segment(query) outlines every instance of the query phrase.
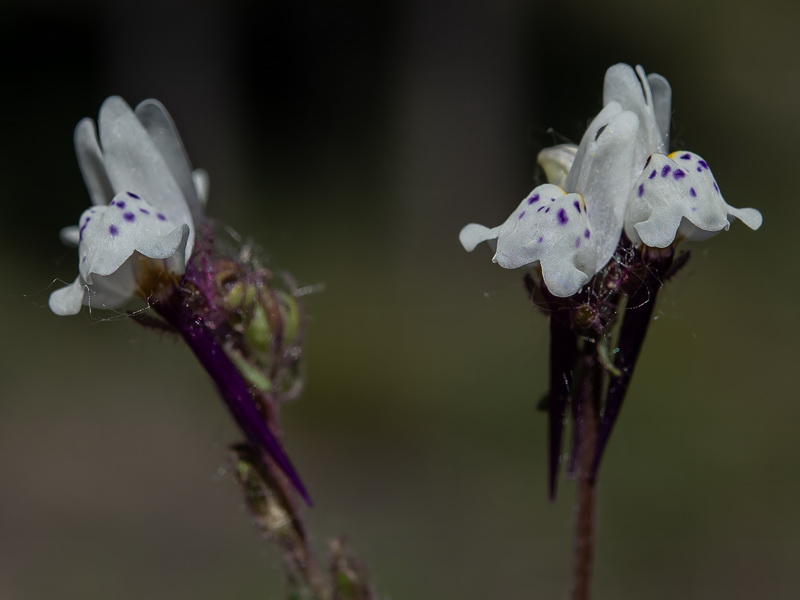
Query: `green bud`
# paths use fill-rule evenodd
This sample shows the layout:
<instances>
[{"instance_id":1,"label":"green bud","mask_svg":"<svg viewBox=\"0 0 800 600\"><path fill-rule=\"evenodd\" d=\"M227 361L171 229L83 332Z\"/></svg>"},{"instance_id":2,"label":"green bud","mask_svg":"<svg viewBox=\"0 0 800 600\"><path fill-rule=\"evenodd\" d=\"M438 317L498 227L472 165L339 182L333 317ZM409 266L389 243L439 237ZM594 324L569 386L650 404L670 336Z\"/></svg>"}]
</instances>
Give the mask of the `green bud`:
<instances>
[{"instance_id":1,"label":"green bud","mask_svg":"<svg viewBox=\"0 0 800 600\"><path fill-rule=\"evenodd\" d=\"M242 306L245 298L246 286L243 282L239 281L230 286L223 298L223 306L228 311L234 311L240 309Z\"/></svg>"},{"instance_id":2,"label":"green bud","mask_svg":"<svg viewBox=\"0 0 800 600\"><path fill-rule=\"evenodd\" d=\"M250 318L245 330L245 336L248 343L258 352L265 352L269 350L271 339L271 333L267 314L262 305L256 304L253 308Z\"/></svg>"},{"instance_id":3,"label":"green bud","mask_svg":"<svg viewBox=\"0 0 800 600\"><path fill-rule=\"evenodd\" d=\"M281 313L283 317L283 326L284 338L286 345L290 345L295 339L299 330L300 320L300 312L297 300L289 294L282 291L277 292L281 306Z\"/></svg>"}]
</instances>

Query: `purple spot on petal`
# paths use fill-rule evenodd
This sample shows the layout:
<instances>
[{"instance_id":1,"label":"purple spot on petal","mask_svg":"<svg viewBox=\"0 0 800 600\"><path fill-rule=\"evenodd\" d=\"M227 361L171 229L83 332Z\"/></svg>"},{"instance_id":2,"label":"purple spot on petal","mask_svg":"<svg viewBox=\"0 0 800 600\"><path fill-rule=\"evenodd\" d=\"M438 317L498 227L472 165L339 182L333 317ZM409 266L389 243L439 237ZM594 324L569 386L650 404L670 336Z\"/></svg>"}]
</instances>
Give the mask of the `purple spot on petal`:
<instances>
[{"instance_id":1,"label":"purple spot on petal","mask_svg":"<svg viewBox=\"0 0 800 600\"><path fill-rule=\"evenodd\" d=\"M112 236L116 236L120 233L118 227L114 225L110 225L108 229L109 234Z\"/></svg>"},{"instance_id":2,"label":"purple spot on petal","mask_svg":"<svg viewBox=\"0 0 800 600\"><path fill-rule=\"evenodd\" d=\"M528 199L528 205L531 205L539 200L540 196L539 194L534 194L533 196Z\"/></svg>"},{"instance_id":3,"label":"purple spot on petal","mask_svg":"<svg viewBox=\"0 0 800 600\"><path fill-rule=\"evenodd\" d=\"M556 199L554 198L550 198L550 202L555 202Z\"/></svg>"},{"instance_id":4,"label":"purple spot on petal","mask_svg":"<svg viewBox=\"0 0 800 600\"><path fill-rule=\"evenodd\" d=\"M537 243L541 243L543 242L543 238L544 237L540 236L537 241Z\"/></svg>"},{"instance_id":5,"label":"purple spot on petal","mask_svg":"<svg viewBox=\"0 0 800 600\"><path fill-rule=\"evenodd\" d=\"M119 200L121 201L117 201L115 205L120 209L120 210L125 209L126 205L125 201Z\"/></svg>"},{"instance_id":6,"label":"purple spot on petal","mask_svg":"<svg viewBox=\"0 0 800 600\"><path fill-rule=\"evenodd\" d=\"M558 211L557 215L557 219L560 225L564 225L568 223L569 220L565 208L564 210L563 208Z\"/></svg>"},{"instance_id":7,"label":"purple spot on petal","mask_svg":"<svg viewBox=\"0 0 800 600\"><path fill-rule=\"evenodd\" d=\"M697 210L697 208L695 207L691 207L692 212L696 212Z\"/></svg>"},{"instance_id":8,"label":"purple spot on petal","mask_svg":"<svg viewBox=\"0 0 800 600\"><path fill-rule=\"evenodd\" d=\"M547 207L545 210L546 213L549 213L551 209L549 208L551 207Z\"/></svg>"},{"instance_id":9,"label":"purple spot on petal","mask_svg":"<svg viewBox=\"0 0 800 600\"><path fill-rule=\"evenodd\" d=\"M520 212L518 216L518 219L522 219L527 211L524 210Z\"/></svg>"},{"instance_id":10,"label":"purple spot on petal","mask_svg":"<svg viewBox=\"0 0 800 600\"><path fill-rule=\"evenodd\" d=\"M661 171L661 175L662 177L666 177L670 172L671 170L671 166L669 165L664 165L664 166Z\"/></svg>"},{"instance_id":11,"label":"purple spot on petal","mask_svg":"<svg viewBox=\"0 0 800 600\"><path fill-rule=\"evenodd\" d=\"M167 220L166 216L159 212L159 213L156 214L157 218L162 221L166 221Z\"/></svg>"},{"instance_id":12,"label":"purple spot on petal","mask_svg":"<svg viewBox=\"0 0 800 600\"><path fill-rule=\"evenodd\" d=\"M577 237L575 243L575 247L576 249L580 247L581 239L580 237Z\"/></svg>"},{"instance_id":13,"label":"purple spot on petal","mask_svg":"<svg viewBox=\"0 0 800 600\"><path fill-rule=\"evenodd\" d=\"M653 170L648 178L648 179L652 179L651 180L656 177L657 171L655 170Z\"/></svg>"},{"instance_id":14,"label":"purple spot on petal","mask_svg":"<svg viewBox=\"0 0 800 600\"><path fill-rule=\"evenodd\" d=\"M587 239L589 239L591 237L591 233L589 229L588 228L584 230L583 236Z\"/></svg>"},{"instance_id":15,"label":"purple spot on petal","mask_svg":"<svg viewBox=\"0 0 800 600\"><path fill-rule=\"evenodd\" d=\"M679 169L676 169L673 175L674 179L679 180L685 177L686 176L685 172Z\"/></svg>"},{"instance_id":16,"label":"purple spot on petal","mask_svg":"<svg viewBox=\"0 0 800 600\"><path fill-rule=\"evenodd\" d=\"M686 153L680 156L680 158L684 160L689 160L691 159L691 155L688 153Z\"/></svg>"},{"instance_id":17,"label":"purple spot on petal","mask_svg":"<svg viewBox=\"0 0 800 600\"><path fill-rule=\"evenodd\" d=\"M573 205L578 213L580 214L581 211L580 202L576 200L573 203Z\"/></svg>"},{"instance_id":18,"label":"purple spot on petal","mask_svg":"<svg viewBox=\"0 0 800 600\"><path fill-rule=\"evenodd\" d=\"M146 215L149 215L150 213L147 209L141 208L140 207L139 212Z\"/></svg>"},{"instance_id":19,"label":"purple spot on petal","mask_svg":"<svg viewBox=\"0 0 800 600\"><path fill-rule=\"evenodd\" d=\"M641 198L644 194L645 188L643 183L639 185L638 190L638 197Z\"/></svg>"},{"instance_id":20,"label":"purple spot on petal","mask_svg":"<svg viewBox=\"0 0 800 600\"><path fill-rule=\"evenodd\" d=\"M691 188L690 189L690 195L693 197L697 197L697 195L696 191L693 187Z\"/></svg>"},{"instance_id":21,"label":"purple spot on petal","mask_svg":"<svg viewBox=\"0 0 800 600\"><path fill-rule=\"evenodd\" d=\"M709 169L709 167L707 163L704 160L700 159L702 160L698 160L698 165L703 168L705 169Z\"/></svg>"},{"instance_id":22,"label":"purple spot on petal","mask_svg":"<svg viewBox=\"0 0 800 600\"><path fill-rule=\"evenodd\" d=\"M718 186L715 180L713 183L713 186L716 192L719 193L720 193L719 187Z\"/></svg>"},{"instance_id":23,"label":"purple spot on petal","mask_svg":"<svg viewBox=\"0 0 800 600\"><path fill-rule=\"evenodd\" d=\"M123 213L123 217L127 222L131 222L135 221L135 217L134 213L130 212Z\"/></svg>"},{"instance_id":24,"label":"purple spot on petal","mask_svg":"<svg viewBox=\"0 0 800 600\"><path fill-rule=\"evenodd\" d=\"M546 209L546 207L545 206L541 206L537 211L537 212L541 212L541 211Z\"/></svg>"},{"instance_id":25,"label":"purple spot on petal","mask_svg":"<svg viewBox=\"0 0 800 600\"><path fill-rule=\"evenodd\" d=\"M130 197L138 200L141 199L140 196L137 195L129 191L125 193Z\"/></svg>"},{"instance_id":26,"label":"purple spot on petal","mask_svg":"<svg viewBox=\"0 0 800 600\"><path fill-rule=\"evenodd\" d=\"M698 172L702 172L703 169L702 168L698 166L696 170Z\"/></svg>"}]
</instances>

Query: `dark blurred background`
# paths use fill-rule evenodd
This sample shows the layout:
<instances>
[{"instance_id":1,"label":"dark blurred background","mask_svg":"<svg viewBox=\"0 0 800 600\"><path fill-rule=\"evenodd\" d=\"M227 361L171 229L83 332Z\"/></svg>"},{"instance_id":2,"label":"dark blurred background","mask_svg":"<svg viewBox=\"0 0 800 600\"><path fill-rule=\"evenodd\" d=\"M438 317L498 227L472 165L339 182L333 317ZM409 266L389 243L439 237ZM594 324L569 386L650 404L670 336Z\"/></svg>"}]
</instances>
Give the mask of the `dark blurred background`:
<instances>
[{"instance_id":1,"label":"dark blurred background","mask_svg":"<svg viewBox=\"0 0 800 600\"><path fill-rule=\"evenodd\" d=\"M797 4L784 1L710 3L544 2L371 1L6 1L0 10L3 230L0 240L2 345L0 349L0 597L5 599L280 598L283 588L279 557L252 526L226 465L226 445L239 438L205 374L181 344L133 325L125 316L95 313L59 319L46 308L49 292L76 274L75 253L58 243L59 228L74 223L89 202L72 151L72 130L81 117L95 116L104 97L119 93L132 104L156 96L171 110L194 163L212 174L209 214L259 243L272 266L290 271L301 285L325 285L308 299L307 388L302 400L283 410L288 446L317 504L308 514L318 546L345 531L386 599L564 598L571 566L572 484L564 481L557 504L545 501L545 422L534 406L545 389L547 321L527 302L518 273L493 266L485 248L467 255L456 240L466 222L499 223L536 182L535 154L555 141L576 140L600 106L604 70L615 62L639 63L668 77L673 87L674 141L708 158L730 204L761 209L766 223L756 234L739 225L694 249L689 267L665 291L623 414L606 457L601 479L596 584L597 599L796 598L800 534L800 406L797 380L798 298L796 243L800 70Z\"/></svg>"}]
</instances>

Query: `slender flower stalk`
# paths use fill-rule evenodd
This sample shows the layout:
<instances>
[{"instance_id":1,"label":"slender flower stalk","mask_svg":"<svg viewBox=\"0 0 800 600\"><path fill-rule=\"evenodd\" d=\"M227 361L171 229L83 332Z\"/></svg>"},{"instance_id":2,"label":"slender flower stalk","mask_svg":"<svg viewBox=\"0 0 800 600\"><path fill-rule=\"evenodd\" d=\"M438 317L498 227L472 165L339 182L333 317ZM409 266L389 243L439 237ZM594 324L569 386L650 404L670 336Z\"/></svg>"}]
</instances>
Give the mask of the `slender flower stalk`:
<instances>
[{"instance_id":1,"label":"slender flower stalk","mask_svg":"<svg viewBox=\"0 0 800 600\"><path fill-rule=\"evenodd\" d=\"M93 203L80 218L77 226L62 229L62 240L79 248L79 275L72 284L51 293L49 305L57 315L74 315L87 305L90 310L124 310L137 302L147 308L129 313L138 323L180 335L209 375L246 440L231 447L234 472L257 524L280 548L286 569L289 599L338 600L340 568L334 567L331 580L319 567L303 523L299 498L311 505L310 495L283 446L278 420L280 405L297 397L302 386L299 367L304 319L297 289L290 277L278 277L261 265L249 247L236 251L217 241L211 221L204 216L209 184L206 172L192 169L172 120L160 102L148 99L132 110L121 98L111 97L101 107L98 133L92 120L81 120L74 136L79 163ZM371 600L371 584L363 568L349 587L360 594L352 598ZM333 564L351 565L355 559L347 559L338 545Z\"/></svg>"},{"instance_id":2,"label":"slender flower stalk","mask_svg":"<svg viewBox=\"0 0 800 600\"><path fill-rule=\"evenodd\" d=\"M642 349L659 290L687 261L690 253L675 254L678 242L705 240L739 220L752 229L760 228L762 215L753 208L738 209L727 204L706 160L686 149L669 153L669 130L671 115L671 89L666 78L621 64L608 69L604 82L603 106L578 145L566 144L543 150L538 159L549 181L530 192L502 224L493 228L471 223L462 229L459 238L467 252L486 241L494 251L493 261L505 268L533 267L524 277L528 296L550 319L550 358L549 391L544 405L548 413L548 489L551 500L555 499L562 454L564 421L571 415L572 431L567 473L576 479L576 526L573 600L587 600L590 596L596 488L603 455L620 412Z\"/></svg>"},{"instance_id":3,"label":"slender flower stalk","mask_svg":"<svg viewBox=\"0 0 800 600\"><path fill-rule=\"evenodd\" d=\"M50 299L51 310L60 315L77 314L83 305L109 309L123 307L135 298L147 301L172 329L180 333L217 385L231 413L251 443L267 454L294 484L300 495L310 503L307 491L272 429L261 413L245 379L224 350L228 312L220 304L219 293L211 286L218 261L212 254L214 243L203 214L208 192L208 176L202 171L193 171L171 118L159 102L147 99L133 111L120 97L111 97L101 107L99 139L92 120L84 119L76 128L75 145L83 175L95 206L84 212L77 227L65 228L61 237L78 245L80 274L72 285L53 292ZM196 242L199 225L203 240Z\"/></svg>"},{"instance_id":4,"label":"slender flower stalk","mask_svg":"<svg viewBox=\"0 0 800 600\"><path fill-rule=\"evenodd\" d=\"M581 387L578 393L578 416L575 423L576 431L580 431L577 452L577 476L575 528L575 557L572 596L573 600L587 600L590 596L591 577L594 553L594 539L596 500L595 482L591 477L591 469L596 458L598 396L602 389L602 373L597 354L597 341L585 344L580 366L584 373Z\"/></svg>"},{"instance_id":5,"label":"slender flower stalk","mask_svg":"<svg viewBox=\"0 0 800 600\"><path fill-rule=\"evenodd\" d=\"M277 472L261 460L258 451L248 444L238 444L231 447L231 460L236 478L244 491L247 504L259 528L268 536L273 538L281 551L290 593L318 600L330 600L330 595L326 580L318 565L303 523L299 517L287 486L277 476Z\"/></svg>"}]
</instances>

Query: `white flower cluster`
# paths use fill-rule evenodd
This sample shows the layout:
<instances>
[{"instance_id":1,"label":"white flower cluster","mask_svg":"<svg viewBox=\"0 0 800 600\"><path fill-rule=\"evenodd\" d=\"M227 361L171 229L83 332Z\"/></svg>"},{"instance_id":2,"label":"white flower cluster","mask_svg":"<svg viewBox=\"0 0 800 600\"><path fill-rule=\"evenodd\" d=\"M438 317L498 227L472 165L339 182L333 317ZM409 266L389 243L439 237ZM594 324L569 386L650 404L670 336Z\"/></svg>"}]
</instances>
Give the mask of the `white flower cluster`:
<instances>
[{"instance_id":1,"label":"white flower cluster","mask_svg":"<svg viewBox=\"0 0 800 600\"><path fill-rule=\"evenodd\" d=\"M737 218L754 230L762 224L762 215L753 208L736 209L726 203L708 165L699 155L686 151L677 151L667 155L671 109L671 89L666 79L656 74L645 76L644 69L617 63L606 72L602 108L590 125L579 145L561 145L541 151L539 160L550 183L538 187L529 194L503 224L493 228L471 223L462 229L459 239L466 250L471 252L480 242L489 241L496 249L493 261L506 268L515 268L539 262L545 284L551 293L561 298L573 295L610 261L618 245L623 231L634 244L663 248L680 239L702 240L728 227Z\"/></svg>"}]
</instances>

